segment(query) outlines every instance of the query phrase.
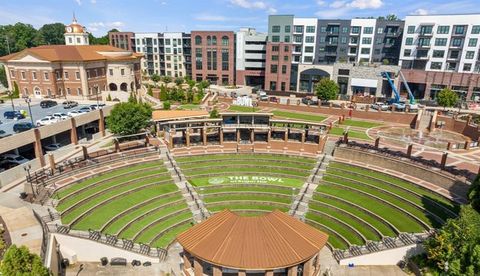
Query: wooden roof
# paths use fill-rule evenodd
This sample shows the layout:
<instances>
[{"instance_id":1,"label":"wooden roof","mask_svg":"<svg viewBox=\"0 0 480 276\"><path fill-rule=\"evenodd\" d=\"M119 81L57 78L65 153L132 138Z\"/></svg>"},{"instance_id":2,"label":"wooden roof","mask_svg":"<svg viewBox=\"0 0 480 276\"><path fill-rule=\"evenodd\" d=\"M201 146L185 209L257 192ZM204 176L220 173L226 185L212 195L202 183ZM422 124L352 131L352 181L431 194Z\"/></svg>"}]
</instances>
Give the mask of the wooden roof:
<instances>
[{"instance_id":1,"label":"wooden roof","mask_svg":"<svg viewBox=\"0 0 480 276\"><path fill-rule=\"evenodd\" d=\"M290 267L310 259L324 247L328 239L328 235L282 212L277 210L262 216L254 217L244 217L227 210L214 215L205 221L193 227L177 236L177 240L187 252L200 259L212 264L227 268L251 270L269 270Z\"/></svg>"},{"instance_id":2,"label":"wooden roof","mask_svg":"<svg viewBox=\"0 0 480 276\"><path fill-rule=\"evenodd\" d=\"M198 118L205 118L209 116L209 112L202 110L154 110L152 113L152 119L155 121L160 121L177 120L181 119Z\"/></svg>"}]
</instances>

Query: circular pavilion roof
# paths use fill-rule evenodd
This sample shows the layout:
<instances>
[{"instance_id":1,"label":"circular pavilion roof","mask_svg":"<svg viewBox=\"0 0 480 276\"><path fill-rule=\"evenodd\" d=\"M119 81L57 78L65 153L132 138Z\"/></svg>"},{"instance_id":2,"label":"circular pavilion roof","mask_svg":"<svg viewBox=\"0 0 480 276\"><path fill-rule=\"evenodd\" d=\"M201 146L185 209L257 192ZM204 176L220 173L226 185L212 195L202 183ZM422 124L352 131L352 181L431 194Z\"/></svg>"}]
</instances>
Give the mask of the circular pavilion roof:
<instances>
[{"instance_id":1,"label":"circular pavilion roof","mask_svg":"<svg viewBox=\"0 0 480 276\"><path fill-rule=\"evenodd\" d=\"M247 270L267 270L290 267L309 260L324 247L328 239L328 235L282 212L277 210L262 216L254 217L244 217L227 210L214 215L205 221L193 227L177 236L177 240L183 247L185 251L202 260L212 264L227 268Z\"/></svg>"}]
</instances>

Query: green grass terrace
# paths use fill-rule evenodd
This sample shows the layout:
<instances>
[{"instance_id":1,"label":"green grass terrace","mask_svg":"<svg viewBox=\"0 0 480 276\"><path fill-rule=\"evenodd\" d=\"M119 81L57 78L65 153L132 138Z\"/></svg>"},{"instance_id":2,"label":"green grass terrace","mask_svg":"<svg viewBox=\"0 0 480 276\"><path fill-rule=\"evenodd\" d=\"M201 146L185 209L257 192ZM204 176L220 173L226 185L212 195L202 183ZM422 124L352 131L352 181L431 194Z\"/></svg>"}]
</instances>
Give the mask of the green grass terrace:
<instances>
[{"instance_id":1,"label":"green grass terrace","mask_svg":"<svg viewBox=\"0 0 480 276\"><path fill-rule=\"evenodd\" d=\"M291 205L293 196L297 195L300 188L310 174L316 162L314 158L269 154L221 154L217 155L208 155L181 157L175 158L182 171L204 200L209 211L217 212L227 208L243 214L256 214L277 209L287 211Z\"/></svg>"},{"instance_id":2,"label":"green grass terrace","mask_svg":"<svg viewBox=\"0 0 480 276\"><path fill-rule=\"evenodd\" d=\"M336 162L331 162L309 205L309 211L306 216L307 222L330 235L329 242L332 247L338 249L345 249L352 245L362 245L369 241L378 241L385 237L396 237L400 232L411 233L418 233L433 228L439 228L447 219L456 217L459 211L459 206L439 194L405 180L372 170Z\"/></svg>"},{"instance_id":3,"label":"green grass terrace","mask_svg":"<svg viewBox=\"0 0 480 276\"><path fill-rule=\"evenodd\" d=\"M107 234L115 235L119 238L130 239L137 243L144 243L154 247L167 247L174 239L177 234L191 226L192 215L185 202L162 162L156 161L131 166L111 171L70 185L57 191L54 197L59 200L56 208L61 214L62 224L70 225L73 230L97 230Z\"/></svg>"}]
</instances>

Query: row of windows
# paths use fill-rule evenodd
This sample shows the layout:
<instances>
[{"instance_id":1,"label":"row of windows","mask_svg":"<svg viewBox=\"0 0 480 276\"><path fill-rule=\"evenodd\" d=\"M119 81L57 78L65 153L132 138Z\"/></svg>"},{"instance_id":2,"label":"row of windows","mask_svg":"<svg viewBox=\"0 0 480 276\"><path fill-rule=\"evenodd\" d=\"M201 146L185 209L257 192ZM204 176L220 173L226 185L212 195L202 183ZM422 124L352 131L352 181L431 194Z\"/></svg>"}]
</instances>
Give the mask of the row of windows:
<instances>
[{"instance_id":1,"label":"row of windows","mask_svg":"<svg viewBox=\"0 0 480 276\"><path fill-rule=\"evenodd\" d=\"M443 50L434 50L432 53L432 58L444 58L445 56L445 51ZM460 56L461 52L457 50L452 50L454 51L450 51L449 59L458 59ZM466 51L465 54L465 59L474 59L475 55L475 51ZM412 55L412 50L410 49L405 49L404 52L404 56L408 57ZM419 53L424 53L422 54L425 58L428 54L428 51L418 51L416 56L419 56L418 52Z\"/></svg>"},{"instance_id":2,"label":"row of windows","mask_svg":"<svg viewBox=\"0 0 480 276\"><path fill-rule=\"evenodd\" d=\"M320 28L320 32L323 33L339 33L340 31L340 27L336 27L328 26L330 27L322 26ZM279 25L273 25L271 29L272 34L273 33L280 33L281 31L281 26ZM352 26L350 31L354 34L359 34L362 27L358 26ZM304 27L305 26L297 25L295 26L294 27L294 32L297 33L303 33ZM373 34L374 27L365 27L363 30L363 34ZM315 33L315 26L306 26L305 30L307 34L308 33ZM283 27L285 33L290 33L291 27L292 26L287 25ZM342 33L348 33L349 28L347 27L342 27L341 29ZM384 29L379 27L378 32L379 33L383 33Z\"/></svg>"},{"instance_id":3,"label":"row of windows","mask_svg":"<svg viewBox=\"0 0 480 276\"><path fill-rule=\"evenodd\" d=\"M207 45L210 46L216 46L217 44L217 37L215 36L207 36ZM229 46L229 39L227 36L223 36L221 40L221 45L224 46ZM201 45L202 43L202 37L198 35L196 36L195 37L195 45Z\"/></svg>"},{"instance_id":4,"label":"row of windows","mask_svg":"<svg viewBox=\"0 0 480 276\"><path fill-rule=\"evenodd\" d=\"M451 41L451 46L454 47L461 47L463 43L463 38L452 38ZM446 38L436 38L434 42L435 47L436 46L446 46L447 44L448 39ZM418 41L417 45L422 46L429 46L430 44L430 38L419 38ZM468 42L468 47L476 47L478 42L478 38L470 38ZM411 37L407 37L405 43L407 45L413 45L413 38Z\"/></svg>"},{"instance_id":5,"label":"row of windows","mask_svg":"<svg viewBox=\"0 0 480 276\"><path fill-rule=\"evenodd\" d=\"M443 66L443 63L441 62L431 62L430 67L430 69L435 70L442 70ZM446 68L444 69L452 71L456 70L457 64L456 62L447 62L446 64ZM472 67L472 64L470 63L465 63L463 66L463 71L467 72L471 71Z\"/></svg>"},{"instance_id":6,"label":"row of windows","mask_svg":"<svg viewBox=\"0 0 480 276\"><path fill-rule=\"evenodd\" d=\"M43 72L43 79L47 81L50 79L50 72ZM31 72L32 78L32 80L38 80L38 76L36 71L32 71L34 72ZM60 71L55 71L57 81L58 80L62 78L62 75ZM68 71L64 71L63 74L64 79L67 80L69 79L69 73ZM22 80L26 80L26 73L25 71L21 71L20 74L21 74L21 78ZM75 71L75 76L76 80L80 80L80 73L78 70L76 73ZM16 74L14 70L12 70L11 69L10 74L12 78L16 78Z\"/></svg>"},{"instance_id":7,"label":"row of windows","mask_svg":"<svg viewBox=\"0 0 480 276\"><path fill-rule=\"evenodd\" d=\"M464 25L457 25L453 26L453 34L457 35L461 35L466 34L466 29L467 31L468 26ZM433 25L427 25L425 26L421 26L419 29L419 33L422 34L433 34ZM438 26L437 29L437 34L449 34L450 32L450 26ZM474 25L471 30L471 34L480 34L480 25ZM414 34L417 28L418 27L411 25L413 26L408 26L407 31L408 34Z\"/></svg>"}]
</instances>

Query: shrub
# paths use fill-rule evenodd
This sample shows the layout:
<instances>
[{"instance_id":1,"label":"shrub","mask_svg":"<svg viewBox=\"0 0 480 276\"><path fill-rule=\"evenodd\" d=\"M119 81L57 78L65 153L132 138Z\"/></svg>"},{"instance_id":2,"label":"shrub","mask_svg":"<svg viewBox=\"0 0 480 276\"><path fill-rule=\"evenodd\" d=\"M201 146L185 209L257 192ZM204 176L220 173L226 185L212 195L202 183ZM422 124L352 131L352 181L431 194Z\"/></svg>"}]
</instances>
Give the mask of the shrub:
<instances>
[{"instance_id":1,"label":"shrub","mask_svg":"<svg viewBox=\"0 0 480 276\"><path fill-rule=\"evenodd\" d=\"M163 102L163 109L165 110L169 110L171 109L171 105L170 101L167 101Z\"/></svg>"}]
</instances>

